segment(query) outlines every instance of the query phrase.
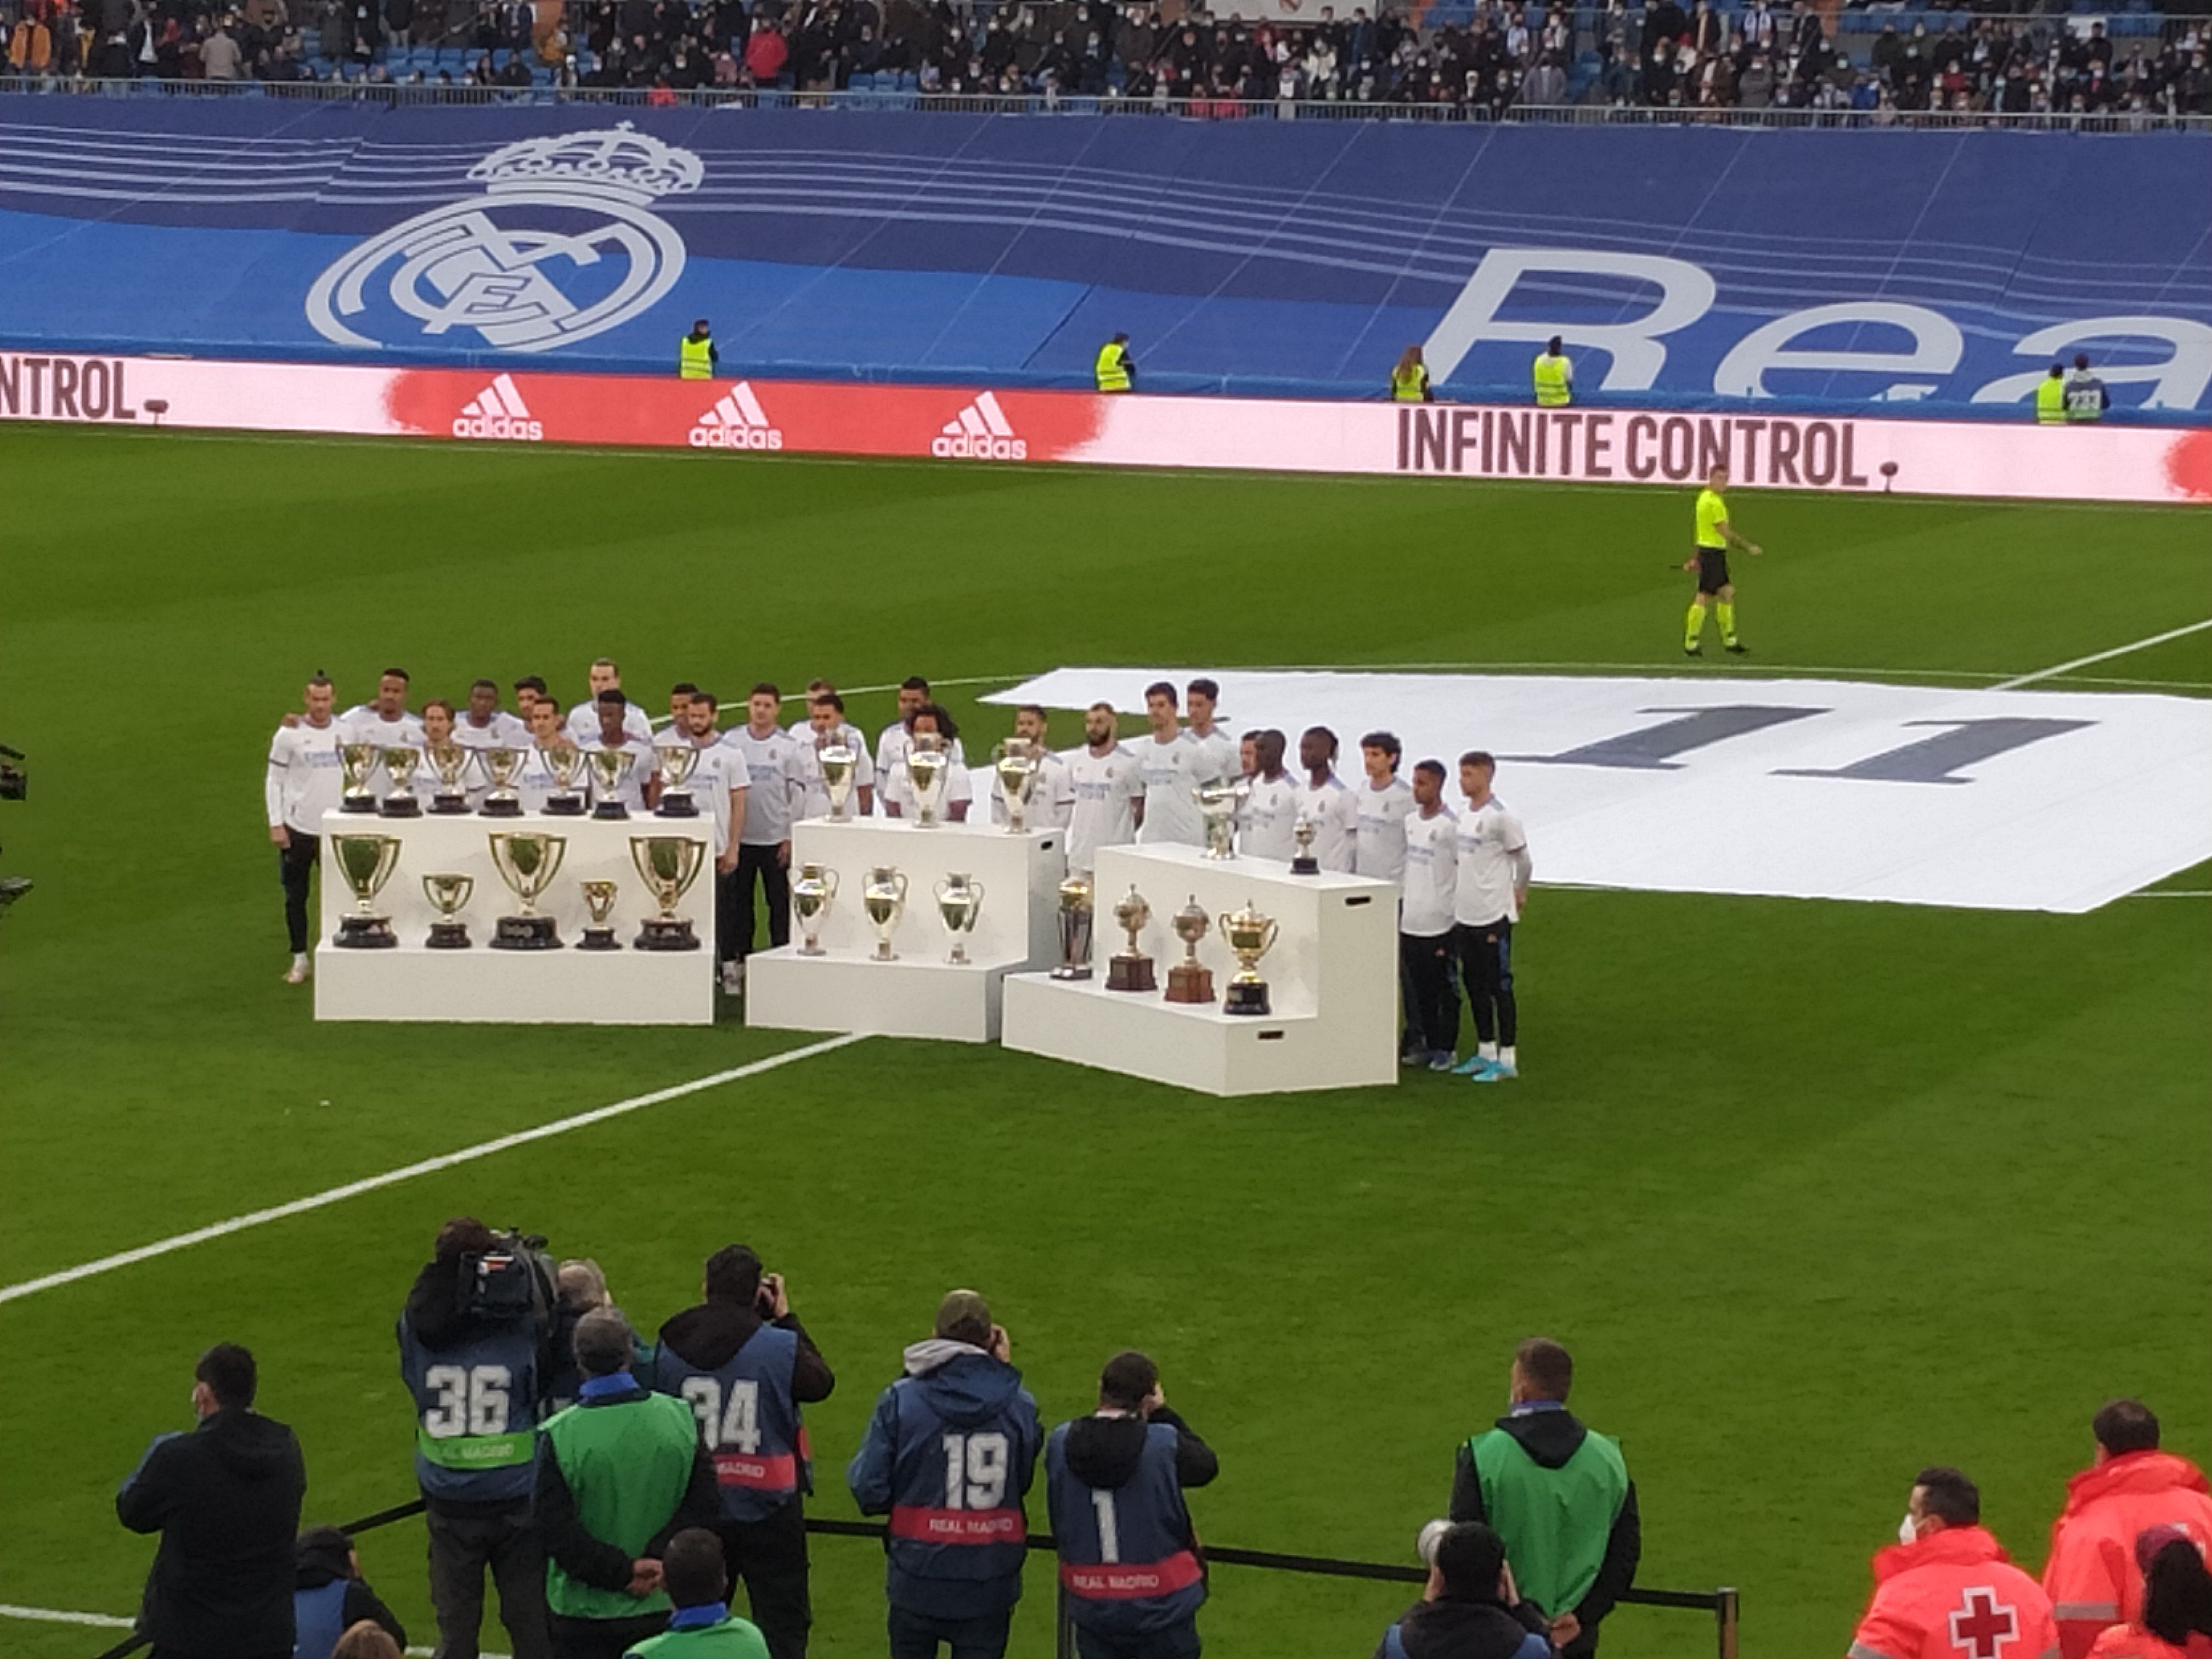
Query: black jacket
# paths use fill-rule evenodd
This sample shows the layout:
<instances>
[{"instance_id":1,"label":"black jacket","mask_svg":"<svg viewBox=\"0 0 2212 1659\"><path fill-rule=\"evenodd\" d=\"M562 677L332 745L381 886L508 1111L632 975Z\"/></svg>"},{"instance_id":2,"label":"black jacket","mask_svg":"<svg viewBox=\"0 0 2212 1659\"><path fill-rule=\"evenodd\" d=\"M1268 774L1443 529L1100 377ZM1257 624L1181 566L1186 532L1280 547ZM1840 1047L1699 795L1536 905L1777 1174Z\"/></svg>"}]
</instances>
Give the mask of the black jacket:
<instances>
[{"instance_id":1,"label":"black jacket","mask_svg":"<svg viewBox=\"0 0 2212 1659\"><path fill-rule=\"evenodd\" d=\"M320 1589L337 1579L347 1579L342 1607L343 1624L346 1629L364 1620L376 1623L404 1649L407 1639L404 1626L364 1579L349 1577L351 1565L346 1551L312 1532L300 1539L295 1550L295 1592Z\"/></svg>"},{"instance_id":2,"label":"black jacket","mask_svg":"<svg viewBox=\"0 0 2212 1659\"><path fill-rule=\"evenodd\" d=\"M659 1329L659 1342L695 1369L711 1371L726 1364L766 1322L753 1306L729 1301L709 1301L672 1316ZM776 1327L793 1332L798 1339L792 1381L793 1397L799 1404L817 1403L830 1397L835 1387L835 1376L793 1313L773 1321Z\"/></svg>"},{"instance_id":3,"label":"black jacket","mask_svg":"<svg viewBox=\"0 0 2212 1659\"><path fill-rule=\"evenodd\" d=\"M1147 1419L1141 1417L1088 1417L1076 1419L1070 1426L1064 1449L1069 1472L1086 1486L1097 1489L1117 1489L1127 1485L1137 1470L1146 1437ZM1152 1414L1148 1422L1172 1427L1177 1431L1176 1470L1178 1483L1186 1488L1206 1486L1218 1473L1218 1455L1170 1409L1164 1406Z\"/></svg>"},{"instance_id":4,"label":"black jacket","mask_svg":"<svg viewBox=\"0 0 2212 1659\"><path fill-rule=\"evenodd\" d=\"M250 1411L225 1409L204 1419L192 1432L166 1436L155 1443L116 1498L118 1516L132 1532L162 1534L146 1589L141 1632L164 1652L220 1659L289 1658L294 1642L295 1546L305 1486L304 1459L289 1427Z\"/></svg>"},{"instance_id":5,"label":"black jacket","mask_svg":"<svg viewBox=\"0 0 2212 1659\"><path fill-rule=\"evenodd\" d=\"M1417 1602L1395 1623L1408 1659L1513 1659L1528 1646L1530 1635L1540 1633L1540 1622L1525 1603L1521 1610L1509 1610L1496 1601L1474 1601L1444 1599ZM1386 1659L1388 1633L1376 1649L1375 1659Z\"/></svg>"},{"instance_id":6,"label":"black jacket","mask_svg":"<svg viewBox=\"0 0 2212 1659\"><path fill-rule=\"evenodd\" d=\"M1632 1479L1612 1528L1599 1571L1590 1589L1573 1609L1551 1609L1552 1613L1572 1611L1582 1626L1582 1634L1562 1652L1570 1656L1584 1653L1595 1646L1597 1623L1608 1614L1633 1581L1641 1554L1640 1524L1636 1492ZM1510 1435L1538 1465L1550 1469L1563 1467L1587 1438L1589 1430L1568 1411L1557 1409L1498 1418L1495 1425ZM1497 1527L1510 1540L1510 1517L1500 1522L1486 1513L1480 1480L1468 1445L1459 1449L1449 1512L1453 1522L1482 1522Z\"/></svg>"},{"instance_id":7,"label":"black jacket","mask_svg":"<svg viewBox=\"0 0 2212 1659\"><path fill-rule=\"evenodd\" d=\"M632 1559L625 1551L591 1533L580 1520L574 1498L549 1437L539 1437L531 1516L549 1557L574 1580L605 1590L625 1590L632 1577ZM648 1559L659 1559L671 1536L690 1527L714 1527L721 1517L720 1495L714 1463L703 1443L695 1440L692 1466L685 1491L671 1518L651 1537L642 1555ZM575 1409L588 1410L641 1398L648 1392L641 1384L635 1391L580 1404Z\"/></svg>"}]
</instances>

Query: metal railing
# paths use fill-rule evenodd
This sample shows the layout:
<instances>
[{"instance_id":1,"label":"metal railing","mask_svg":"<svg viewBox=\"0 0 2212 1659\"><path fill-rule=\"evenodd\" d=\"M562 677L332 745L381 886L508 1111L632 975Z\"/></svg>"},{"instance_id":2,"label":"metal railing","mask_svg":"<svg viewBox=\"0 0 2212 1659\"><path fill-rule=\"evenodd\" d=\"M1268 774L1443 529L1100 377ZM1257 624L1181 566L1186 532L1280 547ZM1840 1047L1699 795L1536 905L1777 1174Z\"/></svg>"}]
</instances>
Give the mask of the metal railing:
<instances>
[{"instance_id":1,"label":"metal railing","mask_svg":"<svg viewBox=\"0 0 2212 1659\"><path fill-rule=\"evenodd\" d=\"M1229 1565L1374 1582L1421 1584L1428 1578L1426 1569L1411 1565L1370 1563L1206 1545L1199 1552L1208 1566ZM1620 1604L1705 1613L1715 1620L1717 1659L1739 1659L1740 1594L1734 1587L1723 1587L1708 1593L1632 1588L1622 1594ZM811 1535L865 1539L881 1544L887 1530L882 1523L808 1516L805 1528ZM340 1529L353 1536L401 1522L424 1512L425 1504L419 1498L347 1523ZM1075 1659L1076 1650L1068 1596L1063 1591L1058 1598L1056 1615L1056 1659ZM148 1644L148 1638L135 1634L100 1652L96 1659L124 1659ZM1034 1552L1055 1553L1056 1542L1049 1534L1030 1534L1024 1547Z\"/></svg>"},{"instance_id":2,"label":"metal railing","mask_svg":"<svg viewBox=\"0 0 2212 1659\"><path fill-rule=\"evenodd\" d=\"M2087 135L2121 135L2159 131L2212 132L2212 116L2127 112L2008 114L1991 112L1658 108L1629 105L1473 106L1219 98L1146 99L1038 94L1005 96L882 91L805 92L706 88L693 90L538 87L524 88L357 81L240 82L146 78L112 80L0 76L0 92L136 98L260 98L408 106L589 106L887 111L1070 118L1115 117L1194 120L1370 120L1545 125L1659 125L1873 131L1981 130Z\"/></svg>"}]
</instances>

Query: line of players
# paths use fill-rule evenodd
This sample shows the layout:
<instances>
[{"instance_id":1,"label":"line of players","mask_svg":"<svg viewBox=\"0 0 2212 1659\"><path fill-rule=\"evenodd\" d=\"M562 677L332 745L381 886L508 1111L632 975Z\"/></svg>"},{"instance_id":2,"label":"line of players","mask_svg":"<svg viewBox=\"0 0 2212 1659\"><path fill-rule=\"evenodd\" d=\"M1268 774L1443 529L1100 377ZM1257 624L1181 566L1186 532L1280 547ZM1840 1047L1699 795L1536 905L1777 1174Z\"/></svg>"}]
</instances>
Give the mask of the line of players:
<instances>
[{"instance_id":1,"label":"line of players","mask_svg":"<svg viewBox=\"0 0 2212 1659\"><path fill-rule=\"evenodd\" d=\"M1517 1076L1517 1016L1510 948L1533 869L1522 823L1492 791L1496 763L1480 750L1458 759L1459 811L1447 805L1445 763L1425 758L1402 776L1400 740L1385 731L1363 736L1358 781L1338 775L1339 738L1326 726L1308 727L1297 738L1298 775L1287 770L1285 732L1255 728L1234 739L1218 721L1218 684L1198 678L1182 691L1164 680L1146 688L1145 733L1122 740L1117 710L1103 702L1085 711L1082 744L1055 752L1046 709L1029 704L1016 710L1014 734L1042 754L1028 813L1032 824L1065 830L1070 870L1088 873L1100 848L1133 842L1203 844L1194 791L1200 783L1241 777L1248 787L1237 822L1243 855L1290 861L1299 823L1313 827L1312 854L1322 869L1370 875L1399 884L1405 1063L1494 1083ZM412 713L407 673L386 669L374 700L335 714L333 688L319 676L307 685L303 715L287 715L271 745L266 793L270 838L278 846L293 959L286 980L301 983L310 972L307 902L322 811L337 805L339 745L359 742L421 751L449 742L471 749L518 748L526 756L514 784L526 811L540 811L558 781L547 757L565 749L623 750L633 758L618 790L632 812L650 811L663 788L655 749L685 745L698 751L687 787L713 823L718 957L725 991L742 992L744 959L755 946L755 895L765 899L771 945L788 944L792 824L830 812L819 751L842 744L857 755L855 809L897 818L914 809L905 762L917 738L932 734L951 752L945 812L964 822L975 803L959 726L919 675L898 688L898 715L869 745L833 684L818 678L807 687L805 718L786 726L780 690L762 683L748 695L744 724L723 731L720 700L689 682L672 687L662 729L623 690L618 665L603 657L589 667L590 697L564 711L539 676L514 682L517 714L502 709L496 683L477 679L463 707L434 698ZM1456 1055L1462 987L1473 1010L1477 1046L1463 1062ZM990 817L1003 823L1006 805L994 774L988 785ZM392 787L380 765L369 780L376 793ZM472 780L472 806L489 786Z\"/></svg>"}]
</instances>

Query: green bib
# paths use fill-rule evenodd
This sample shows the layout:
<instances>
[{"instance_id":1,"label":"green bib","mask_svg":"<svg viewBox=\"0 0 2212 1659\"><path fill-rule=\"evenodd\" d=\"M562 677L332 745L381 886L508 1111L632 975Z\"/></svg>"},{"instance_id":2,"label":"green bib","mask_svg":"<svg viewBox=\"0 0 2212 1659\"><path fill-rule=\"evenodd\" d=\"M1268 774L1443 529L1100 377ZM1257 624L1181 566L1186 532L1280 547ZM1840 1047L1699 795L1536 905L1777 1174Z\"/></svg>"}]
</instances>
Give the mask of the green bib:
<instances>
[{"instance_id":1,"label":"green bib","mask_svg":"<svg viewBox=\"0 0 2212 1659\"><path fill-rule=\"evenodd\" d=\"M675 1396L651 1393L641 1399L603 1406L574 1406L554 1415L542 1429L575 1501L578 1520L594 1536L638 1559L654 1534L669 1523L681 1504L689 1482L698 1433L691 1407ZM549 1559L547 1565L547 1600L553 1613L580 1619L623 1619L671 1611L672 1602L660 1592L641 1599L577 1582Z\"/></svg>"},{"instance_id":2,"label":"green bib","mask_svg":"<svg viewBox=\"0 0 2212 1659\"><path fill-rule=\"evenodd\" d=\"M732 1616L708 1626L665 1632L634 1644L625 1659L769 1659L769 1651L760 1631L749 1621Z\"/></svg>"},{"instance_id":3,"label":"green bib","mask_svg":"<svg viewBox=\"0 0 2212 1659\"><path fill-rule=\"evenodd\" d=\"M1468 1442L1489 1524L1503 1536L1518 1590L1553 1616L1571 1611L1592 1587L1602 1563L1613 1526L1625 1504L1629 1482L1624 1459L1615 1441L1591 1431L1564 1467L1551 1470L1539 1464L1503 1429L1492 1429Z\"/></svg>"}]
</instances>

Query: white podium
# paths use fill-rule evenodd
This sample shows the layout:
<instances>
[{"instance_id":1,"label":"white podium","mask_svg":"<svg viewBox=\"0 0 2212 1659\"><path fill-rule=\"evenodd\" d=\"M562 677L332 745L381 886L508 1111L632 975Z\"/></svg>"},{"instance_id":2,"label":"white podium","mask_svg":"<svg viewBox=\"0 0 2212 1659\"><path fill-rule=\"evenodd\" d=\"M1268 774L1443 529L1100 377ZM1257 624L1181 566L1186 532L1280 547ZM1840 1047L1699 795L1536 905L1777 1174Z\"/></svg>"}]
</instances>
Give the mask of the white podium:
<instances>
[{"instance_id":1,"label":"white podium","mask_svg":"<svg viewBox=\"0 0 2212 1659\"><path fill-rule=\"evenodd\" d=\"M1224 1096L1395 1084L1397 1079L1397 894L1394 883L1334 872L1300 878L1273 860L1207 860L1196 847L1131 846L1103 848L1097 858L1092 979L1071 982L1034 973L1010 977L1005 986L1004 1046ZM1258 965L1271 990L1269 1017L1230 1016L1220 1000L1237 966L1219 932L1218 917L1249 902L1279 922L1278 941ZM1127 942L1111 913L1133 884L1150 903L1152 918L1138 942L1154 960L1159 990L1140 994L1107 990L1108 960ZM1170 968L1186 955L1171 920L1194 897L1215 921L1197 950L1200 962L1212 969L1216 1001L1192 1006L1164 1000Z\"/></svg>"},{"instance_id":2,"label":"white podium","mask_svg":"<svg viewBox=\"0 0 2212 1659\"><path fill-rule=\"evenodd\" d=\"M474 814L397 819L333 811L322 820L321 941L314 963L315 1017L319 1020L435 1020L468 1022L620 1024L712 1024L716 1008L711 819L660 819L641 814L623 822L539 815L501 819ZM563 948L541 951L499 950L489 946L498 916L520 913L521 904L492 866L489 836L526 828L566 837L564 860L535 909L556 919ZM702 942L693 951L643 951L631 948L641 921L659 909L631 863L630 836L674 834L703 839L710 848L700 873L677 907ZM340 919L357 903L332 861L331 836L392 835L402 842L396 866L372 908L391 918L399 945L386 949L338 948L333 942ZM437 912L424 896L422 877L447 872L474 878L472 896L456 918L466 923L472 945L465 950L432 950L424 944ZM588 916L579 882L599 878L617 881L621 892L610 920L623 948L605 952L577 949Z\"/></svg>"},{"instance_id":3,"label":"white podium","mask_svg":"<svg viewBox=\"0 0 2212 1659\"><path fill-rule=\"evenodd\" d=\"M924 830L902 819L858 818L844 823L811 819L795 825L792 875L810 862L836 872L840 886L819 927L820 957L801 955L803 932L793 919L792 945L748 957L744 1006L748 1024L761 1027L988 1042L1000 1034L1002 985L1009 973L1048 966L1058 959L1056 894L1065 871L1064 831L1047 829L1012 835L998 825L948 823ZM895 867L908 879L906 907L891 940L896 960L874 960L877 935L862 909L862 886L872 867ZM949 962L951 938L939 919L934 890L941 877L965 873L984 889L975 931L966 939L966 964Z\"/></svg>"}]
</instances>

